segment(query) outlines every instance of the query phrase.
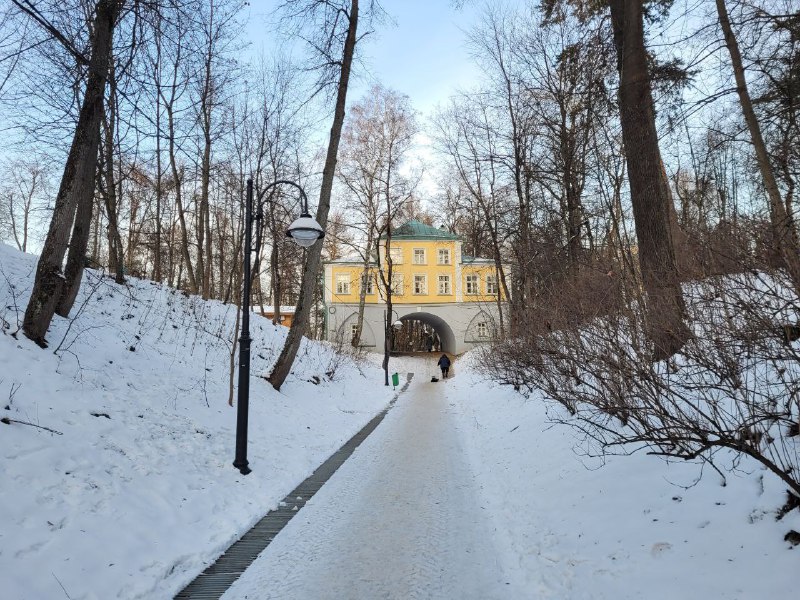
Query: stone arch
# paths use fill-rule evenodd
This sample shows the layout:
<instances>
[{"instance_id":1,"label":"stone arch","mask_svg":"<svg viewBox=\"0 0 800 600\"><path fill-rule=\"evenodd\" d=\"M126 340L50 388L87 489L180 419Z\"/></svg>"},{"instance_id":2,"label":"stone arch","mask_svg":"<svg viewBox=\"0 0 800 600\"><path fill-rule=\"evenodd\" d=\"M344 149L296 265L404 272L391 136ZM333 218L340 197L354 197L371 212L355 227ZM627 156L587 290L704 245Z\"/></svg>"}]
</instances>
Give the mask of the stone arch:
<instances>
[{"instance_id":1,"label":"stone arch","mask_svg":"<svg viewBox=\"0 0 800 600\"><path fill-rule=\"evenodd\" d=\"M441 341L441 350L448 353L455 354L457 349L456 338L452 328L443 318L433 314L425 312L415 312L399 316L399 321L419 321L432 328L436 333Z\"/></svg>"},{"instance_id":2,"label":"stone arch","mask_svg":"<svg viewBox=\"0 0 800 600\"><path fill-rule=\"evenodd\" d=\"M351 326L357 323L358 317L358 312L354 311L343 321L337 330L337 339L342 341L342 343L349 344L351 341ZM365 315L362 325L361 337L359 346L364 347L373 347L377 346L377 342L375 334L371 325Z\"/></svg>"}]
</instances>

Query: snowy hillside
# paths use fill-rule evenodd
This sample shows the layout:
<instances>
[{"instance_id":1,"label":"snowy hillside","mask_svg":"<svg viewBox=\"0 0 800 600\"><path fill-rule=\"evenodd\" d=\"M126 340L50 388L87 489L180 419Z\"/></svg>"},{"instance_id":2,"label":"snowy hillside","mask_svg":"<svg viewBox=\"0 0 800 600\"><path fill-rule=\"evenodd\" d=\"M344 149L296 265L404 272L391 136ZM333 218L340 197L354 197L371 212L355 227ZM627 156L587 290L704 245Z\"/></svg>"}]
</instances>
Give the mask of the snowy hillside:
<instances>
[{"instance_id":1,"label":"snowy hillside","mask_svg":"<svg viewBox=\"0 0 800 600\"><path fill-rule=\"evenodd\" d=\"M150 282L131 279L123 288L95 271L88 271L71 320L56 317L48 337L50 349L42 350L16 331L30 292L36 260L0 244L0 316L7 323L0 338L0 416L13 422L0 425L0 515L0 597L12 599L94 598L170 598L327 457L390 401L391 389L382 387L382 373L374 367L339 363L327 346L305 342L292 374L279 394L261 378L282 346L286 329L254 316L249 459L253 472L244 478L233 467L236 410L227 405L231 331L235 320L235 307L200 300ZM332 382L325 374L336 367Z\"/></svg>"}]
</instances>

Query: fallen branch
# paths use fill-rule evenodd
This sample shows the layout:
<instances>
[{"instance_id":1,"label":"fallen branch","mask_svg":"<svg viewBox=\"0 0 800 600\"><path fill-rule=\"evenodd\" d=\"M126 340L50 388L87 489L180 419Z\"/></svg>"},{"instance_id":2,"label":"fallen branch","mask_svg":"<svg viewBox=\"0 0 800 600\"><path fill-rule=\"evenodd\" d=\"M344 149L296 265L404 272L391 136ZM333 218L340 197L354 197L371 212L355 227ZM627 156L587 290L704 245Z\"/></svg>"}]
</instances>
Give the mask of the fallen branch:
<instances>
[{"instance_id":1,"label":"fallen branch","mask_svg":"<svg viewBox=\"0 0 800 600\"><path fill-rule=\"evenodd\" d=\"M53 429L47 427L24 421L17 420L8 418L9 417L0 418L0 422L9 425L14 423L31 426L37 428L59 435L63 435L63 433Z\"/></svg>"}]
</instances>

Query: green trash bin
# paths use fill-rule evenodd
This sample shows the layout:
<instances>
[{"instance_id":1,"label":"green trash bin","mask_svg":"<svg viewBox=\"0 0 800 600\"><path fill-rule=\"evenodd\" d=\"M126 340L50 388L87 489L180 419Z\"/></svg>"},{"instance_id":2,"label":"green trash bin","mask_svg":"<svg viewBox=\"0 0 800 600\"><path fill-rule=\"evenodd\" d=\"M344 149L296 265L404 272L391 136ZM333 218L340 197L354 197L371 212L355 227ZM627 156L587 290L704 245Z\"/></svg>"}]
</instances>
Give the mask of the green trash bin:
<instances>
[{"instance_id":1,"label":"green trash bin","mask_svg":"<svg viewBox=\"0 0 800 600\"><path fill-rule=\"evenodd\" d=\"M392 386L396 388L399 384L399 374L397 373L393 373L392 376Z\"/></svg>"}]
</instances>

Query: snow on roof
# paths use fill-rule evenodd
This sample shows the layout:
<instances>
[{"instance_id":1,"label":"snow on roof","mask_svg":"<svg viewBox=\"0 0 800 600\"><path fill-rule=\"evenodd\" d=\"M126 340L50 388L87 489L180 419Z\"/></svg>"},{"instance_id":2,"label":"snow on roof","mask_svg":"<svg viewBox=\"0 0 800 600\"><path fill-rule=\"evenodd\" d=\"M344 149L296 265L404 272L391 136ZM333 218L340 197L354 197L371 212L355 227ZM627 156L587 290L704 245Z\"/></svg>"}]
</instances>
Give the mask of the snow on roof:
<instances>
[{"instance_id":1,"label":"snow on roof","mask_svg":"<svg viewBox=\"0 0 800 600\"><path fill-rule=\"evenodd\" d=\"M294 314L296 308L293 304L292 306L280 306L280 314ZM274 313L274 306L270 305L265 305L263 310L267 313Z\"/></svg>"}]
</instances>

